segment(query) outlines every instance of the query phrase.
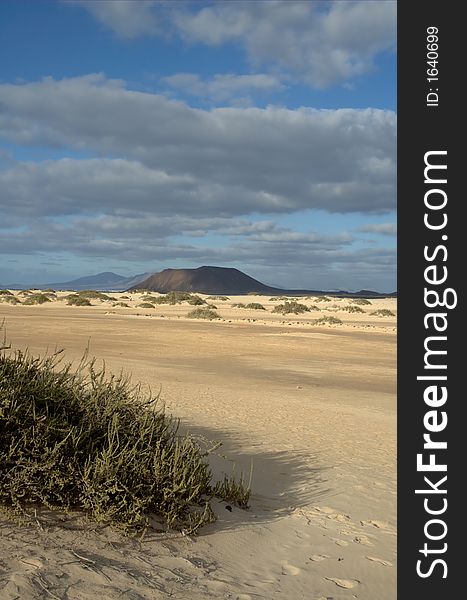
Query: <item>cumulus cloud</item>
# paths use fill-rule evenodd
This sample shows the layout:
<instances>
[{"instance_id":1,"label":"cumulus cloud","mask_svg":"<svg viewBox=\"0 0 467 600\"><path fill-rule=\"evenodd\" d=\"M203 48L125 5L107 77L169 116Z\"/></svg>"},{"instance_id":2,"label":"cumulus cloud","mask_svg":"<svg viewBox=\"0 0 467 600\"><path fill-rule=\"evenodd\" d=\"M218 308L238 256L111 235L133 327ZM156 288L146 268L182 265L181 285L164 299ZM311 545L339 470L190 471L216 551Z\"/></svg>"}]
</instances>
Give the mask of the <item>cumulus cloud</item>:
<instances>
[{"instance_id":1,"label":"cumulus cloud","mask_svg":"<svg viewBox=\"0 0 467 600\"><path fill-rule=\"evenodd\" d=\"M156 4L155 0L139 0L135 2L131 0L66 0L66 3L81 6L87 10L100 22L115 32L118 36L129 39L147 35L154 35L160 32L157 19L153 10Z\"/></svg>"},{"instance_id":2,"label":"cumulus cloud","mask_svg":"<svg viewBox=\"0 0 467 600\"><path fill-rule=\"evenodd\" d=\"M192 96L204 98L212 101L216 103L229 102L237 105L241 102L250 104L254 104L250 94L255 93L267 93L284 89L284 85L274 76L266 74L243 75L225 74L218 74L211 78L203 80L199 75L190 73L179 73L174 75L162 78L162 82L174 89Z\"/></svg>"},{"instance_id":3,"label":"cumulus cloud","mask_svg":"<svg viewBox=\"0 0 467 600\"><path fill-rule=\"evenodd\" d=\"M36 162L19 160L14 149L4 156L0 172L0 214L6 215L1 224L0 251L6 255L29 255L33 261L64 253L77 257L144 264L144 271L183 260L185 265L213 264L239 266L270 283L301 287L332 287L337 280L342 287L368 287L368 281L382 289L395 264L395 249L355 249L356 234L363 232L328 234L317 231L302 232L278 225L275 217L314 208L333 213L386 213L395 209L395 149L396 121L394 112L371 109L318 110L306 108L292 110L280 107L196 109L162 95L128 89L124 81L108 79L100 73L81 77L19 84L0 84L0 134L9 142L25 147L47 147L69 158ZM375 223L362 233L390 233L389 223ZM78 150L88 158L75 158Z\"/></svg>"},{"instance_id":4,"label":"cumulus cloud","mask_svg":"<svg viewBox=\"0 0 467 600\"><path fill-rule=\"evenodd\" d=\"M397 227L396 223L380 223L378 224L372 224L361 227L357 230L360 232L367 233L373 233L385 235L390 236L397 236Z\"/></svg>"},{"instance_id":5,"label":"cumulus cloud","mask_svg":"<svg viewBox=\"0 0 467 600\"><path fill-rule=\"evenodd\" d=\"M317 87L324 87L366 72L372 68L375 55L383 50L395 47L396 3L375 1L341 2L287 2L270 0L263 2L237 2L233 4L215 4L202 8L194 14L187 11L178 11L173 18L181 34L190 40L216 45L229 41L237 41L244 46L253 65L273 64L284 72Z\"/></svg>"},{"instance_id":6,"label":"cumulus cloud","mask_svg":"<svg viewBox=\"0 0 467 600\"><path fill-rule=\"evenodd\" d=\"M104 206L132 205L164 212L164 206L187 213L247 214L252 212L269 213L291 212L307 208L318 208L333 212L366 212L381 213L395 209L396 118L393 112L374 109L319 110L304 108L293 110L278 107L195 109L160 95L129 90L123 83L97 74L57 81L50 78L22 85L0 84L0 133L13 144L81 150L107 157L84 160L67 159L36 164L18 164L1 172L4 201L21 210L34 196L39 207L48 202L57 203L53 210L66 211L69 205L79 212L98 199Z\"/></svg>"},{"instance_id":7,"label":"cumulus cloud","mask_svg":"<svg viewBox=\"0 0 467 600\"><path fill-rule=\"evenodd\" d=\"M217 2L207 4L116 0L76 1L118 35L127 38L169 31L187 41L217 46L227 43L236 43L245 50L252 66L258 68L264 66L319 88L345 81L372 69L377 53L395 49L396 2L375 0L312 2L285 0ZM157 23L163 23L164 27L157 28Z\"/></svg>"}]
</instances>

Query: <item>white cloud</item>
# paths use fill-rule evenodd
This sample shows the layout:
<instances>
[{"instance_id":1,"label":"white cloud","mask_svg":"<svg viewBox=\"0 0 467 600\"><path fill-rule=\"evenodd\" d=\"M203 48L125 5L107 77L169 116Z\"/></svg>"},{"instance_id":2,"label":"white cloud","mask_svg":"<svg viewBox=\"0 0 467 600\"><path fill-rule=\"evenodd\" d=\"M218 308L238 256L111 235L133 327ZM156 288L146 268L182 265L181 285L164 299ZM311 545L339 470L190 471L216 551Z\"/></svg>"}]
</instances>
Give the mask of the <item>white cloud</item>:
<instances>
[{"instance_id":1,"label":"white cloud","mask_svg":"<svg viewBox=\"0 0 467 600\"><path fill-rule=\"evenodd\" d=\"M153 0L139 0L135 2L134 0L66 0L67 3L81 6L87 10L100 22L112 30L119 36L125 38L134 38L146 35L153 35L159 32L157 19L153 9L157 3Z\"/></svg>"},{"instance_id":2,"label":"white cloud","mask_svg":"<svg viewBox=\"0 0 467 600\"><path fill-rule=\"evenodd\" d=\"M219 108L208 111L197 109L159 95L127 90L122 81L105 79L101 74L56 81L50 78L23 85L0 84L0 134L15 144L87 151L109 159L50 161L36 165L20 164L3 171L4 201L19 207L30 197L45 195L36 201L37 207L50 201L44 190L55 190L64 210L71 203L78 210L99 197L103 204L146 206L171 201L170 210L192 213L234 214L291 212L307 208L317 208L333 212L387 212L395 208L395 160L396 118L393 112L373 109L357 110L349 109L331 110L268 108Z\"/></svg>"},{"instance_id":3,"label":"white cloud","mask_svg":"<svg viewBox=\"0 0 467 600\"><path fill-rule=\"evenodd\" d=\"M239 97L247 100L249 104L253 103L249 95L252 93L266 93L279 91L285 88L275 76L264 74L245 75L223 74L218 74L208 79L203 79L198 75L190 73L181 73L162 78L162 82L166 84L170 87L189 95L205 98L217 103L229 101L237 104Z\"/></svg>"},{"instance_id":4,"label":"white cloud","mask_svg":"<svg viewBox=\"0 0 467 600\"><path fill-rule=\"evenodd\" d=\"M256 68L265 67L319 88L346 81L373 68L376 55L381 52L394 50L396 37L396 1L367 0L316 2L311 1L271 0L201 3L163 2L115 0L95 0L91 1L76 1L119 36L130 38L140 35L170 33L181 36L184 40L215 46L234 42L245 50L252 66Z\"/></svg>"},{"instance_id":5,"label":"white cloud","mask_svg":"<svg viewBox=\"0 0 467 600\"><path fill-rule=\"evenodd\" d=\"M361 227L357 230L360 232L367 233L373 233L386 235L393 236L397 235L397 227L396 223L381 223L377 224L372 224Z\"/></svg>"},{"instance_id":6,"label":"white cloud","mask_svg":"<svg viewBox=\"0 0 467 600\"><path fill-rule=\"evenodd\" d=\"M66 158L36 162L20 161L12 149L0 170L0 214L8 216L2 221L1 253L30 256L32 263L41 257L66 253L84 258L145 263L144 270L183 261L185 266L207 264L242 266L249 272L270 282L305 287L331 287L338 281L342 287L384 287L394 268L394 249L355 250L353 233L327 234L318 231L302 232L277 225L271 215L288 214L311 208L340 213L360 212L381 214L395 209L395 115L392 111L288 109L278 107L195 109L160 95L129 90L124 81L107 79L102 75L96 74L57 81L50 78L27 84L0 84L0 135L12 143L28 147L49 147L64 155L80 151L93 158ZM221 248L212 243L212 235L223 240Z\"/></svg>"}]
</instances>

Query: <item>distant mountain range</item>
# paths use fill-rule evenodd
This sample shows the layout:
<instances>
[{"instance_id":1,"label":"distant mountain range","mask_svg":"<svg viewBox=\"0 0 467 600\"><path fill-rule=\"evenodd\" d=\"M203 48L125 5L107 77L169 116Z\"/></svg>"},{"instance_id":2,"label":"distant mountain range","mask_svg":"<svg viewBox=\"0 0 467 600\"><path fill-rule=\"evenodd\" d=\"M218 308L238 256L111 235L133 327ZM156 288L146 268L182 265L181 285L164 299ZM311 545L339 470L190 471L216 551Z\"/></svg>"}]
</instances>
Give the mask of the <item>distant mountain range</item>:
<instances>
[{"instance_id":1,"label":"distant mountain range","mask_svg":"<svg viewBox=\"0 0 467 600\"><path fill-rule=\"evenodd\" d=\"M96 275L87 276L72 280L63 282L56 282L40 284L34 284L29 286L25 285L9 285L0 287L14 289L26 289L32 287L44 289L49 288L56 290L77 290L123 291L139 283L148 277L151 273L144 273L130 277L126 277L110 272L103 272Z\"/></svg>"},{"instance_id":2,"label":"distant mountain range","mask_svg":"<svg viewBox=\"0 0 467 600\"><path fill-rule=\"evenodd\" d=\"M126 277L110 272L105 272L68 281L42 284L27 285L5 285L0 288L23 289L34 287L43 289L50 288L57 290L77 290L119 291L141 289L165 293L171 291L180 291L231 295L253 293L276 295L301 295L326 294L334 296L367 297L381 297L396 296L396 293L384 294L369 290L362 290L358 292L297 289L285 289L266 285L237 269L211 266L204 266L194 269L166 269L158 273L145 273L136 275L132 277Z\"/></svg>"}]
</instances>

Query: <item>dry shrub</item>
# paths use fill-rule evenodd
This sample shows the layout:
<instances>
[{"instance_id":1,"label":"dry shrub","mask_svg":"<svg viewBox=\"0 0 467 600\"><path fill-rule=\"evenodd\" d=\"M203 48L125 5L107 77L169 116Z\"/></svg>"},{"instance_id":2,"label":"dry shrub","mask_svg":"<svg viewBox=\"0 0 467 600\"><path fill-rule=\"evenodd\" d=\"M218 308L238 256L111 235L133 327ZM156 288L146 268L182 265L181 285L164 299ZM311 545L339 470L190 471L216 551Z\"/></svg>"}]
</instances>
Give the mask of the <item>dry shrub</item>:
<instances>
[{"instance_id":1,"label":"dry shrub","mask_svg":"<svg viewBox=\"0 0 467 600\"><path fill-rule=\"evenodd\" d=\"M85 354L76 371L62 361L62 351L43 357L33 357L26 351L11 352L4 346L0 352L0 503L22 513L31 503L64 510L83 509L95 520L119 526L129 532L143 529L147 524L149 515L154 514L164 519L167 526L193 533L202 525L215 519L210 503L211 498L216 497L246 508L250 492L242 480L227 479L220 483L213 482L207 457L215 447L206 441L178 433L178 422L164 412L156 395L145 396L140 387L132 385L128 377L109 375Z\"/></svg>"}]
</instances>

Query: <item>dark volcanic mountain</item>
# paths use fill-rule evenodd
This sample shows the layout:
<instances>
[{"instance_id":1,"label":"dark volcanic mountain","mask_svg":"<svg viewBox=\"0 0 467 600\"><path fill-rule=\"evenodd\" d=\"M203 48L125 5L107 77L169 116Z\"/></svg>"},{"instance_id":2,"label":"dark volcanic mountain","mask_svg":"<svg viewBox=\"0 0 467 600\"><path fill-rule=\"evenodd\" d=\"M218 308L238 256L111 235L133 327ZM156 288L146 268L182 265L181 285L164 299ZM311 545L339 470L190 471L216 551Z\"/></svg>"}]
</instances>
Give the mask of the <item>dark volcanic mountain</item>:
<instances>
[{"instance_id":1,"label":"dark volcanic mountain","mask_svg":"<svg viewBox=\"0 0 467 600\"><path fill-rule=\"evenodd\" d=\"M208 294L218 294L237 295L253 292L271 295L329 295L341 297L354 297L358 296L375 297L388 296L374 291L363 290L353 293L344 291L332 292L313 290L289 290L268 286L238 270L234 268L203 266L195 269L166 269L159 273L155 273L129 288L129 291L138 289L142 289L164 293L172 291L197 292Z\"/></svg>"},{"instance_id":2,"label":"dark volcanic mountain","mask_svg":"<svg viewBox=\"0 0 467 600\"><path fill-rule=\"evenodd\" d=\"M163 293L173 291L197 292L211 294L241 294L255 292L268 294L283 293L283 290L267 286L235 268L230 268L207 266L203 266L195 269L166 269L159 273L155 273L130 289L146 289Z\"/></svg>"}]
</instances>

